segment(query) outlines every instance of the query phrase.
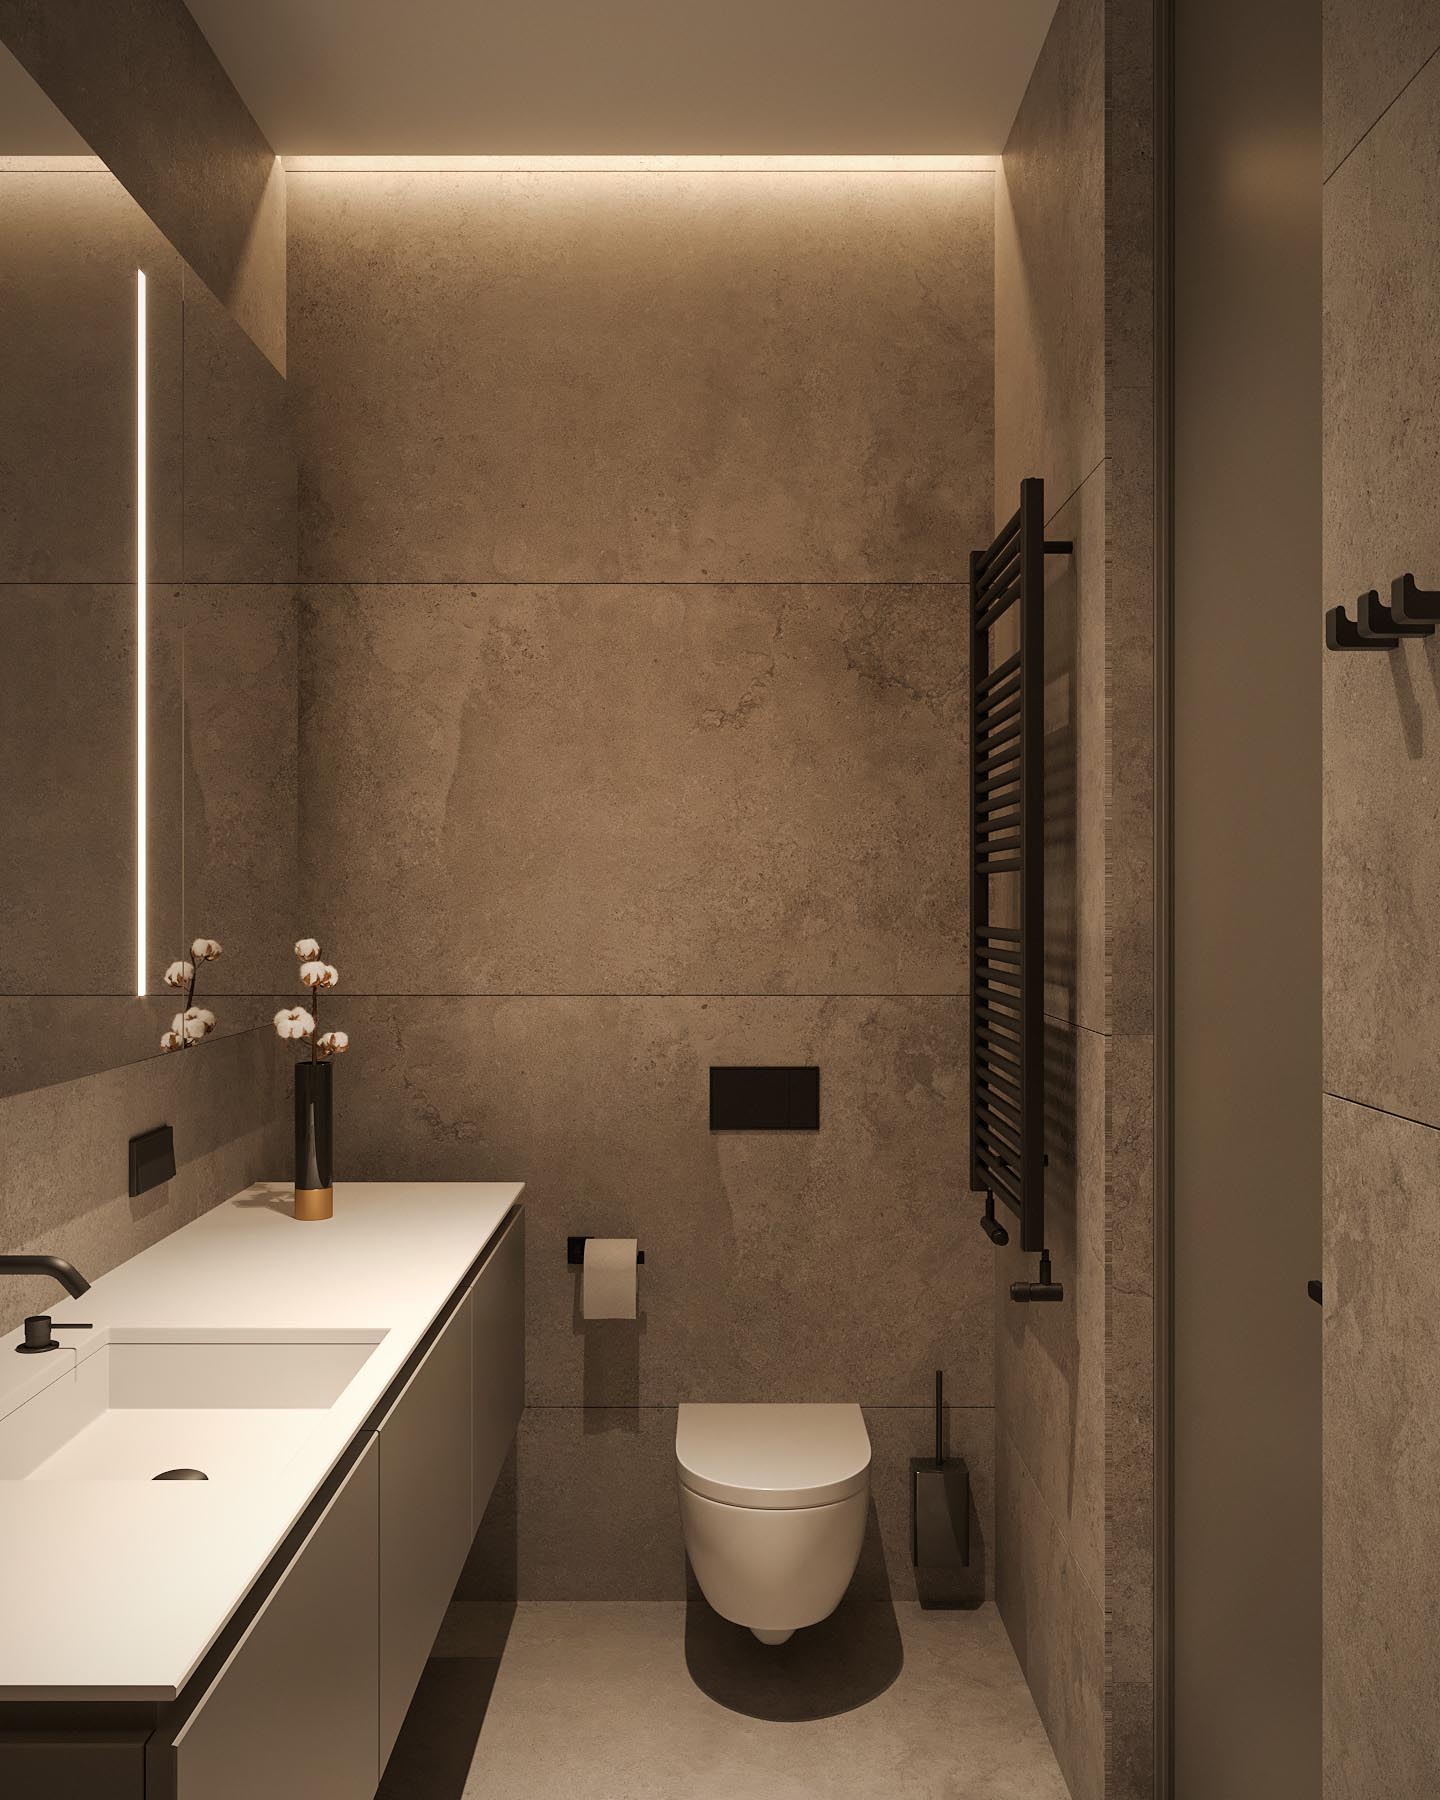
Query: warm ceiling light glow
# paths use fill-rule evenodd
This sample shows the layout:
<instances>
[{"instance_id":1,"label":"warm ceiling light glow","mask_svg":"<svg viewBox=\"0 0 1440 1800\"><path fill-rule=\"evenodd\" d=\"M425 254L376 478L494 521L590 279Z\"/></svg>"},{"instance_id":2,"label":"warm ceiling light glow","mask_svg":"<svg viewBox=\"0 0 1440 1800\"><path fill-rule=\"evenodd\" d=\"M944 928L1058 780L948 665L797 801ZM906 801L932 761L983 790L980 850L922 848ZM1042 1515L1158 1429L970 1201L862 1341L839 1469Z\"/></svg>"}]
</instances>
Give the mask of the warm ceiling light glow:
<instances>
[{"instance_id":1,"label":"warm ceiling light glow","mask_svg":"<svg viewBox=\"0 0 1440 1800\"><path fill-rule=\"evenodd\" d=\"M147 983L146 901L147 891L147 675L148 595L147 444L147 298L145 273L137 270L136 343L136 657L137 679L136 702L136 996L145 996Z\"/></svg>"},{"instance_id":2,"label":"warm ceiling light glow","mask_svg":"<svg viewBox=\"0 0 1440 1800\"><path fill-rule=\"evenodd\" d=\"M310 155L283 157L287 173L359 172L472 173L939 173L993 171L1001 164L998 156L881 155L865 156L776 155L772 156L625 155L617 156L452 156Z\"/></svg>"}]
</instances>

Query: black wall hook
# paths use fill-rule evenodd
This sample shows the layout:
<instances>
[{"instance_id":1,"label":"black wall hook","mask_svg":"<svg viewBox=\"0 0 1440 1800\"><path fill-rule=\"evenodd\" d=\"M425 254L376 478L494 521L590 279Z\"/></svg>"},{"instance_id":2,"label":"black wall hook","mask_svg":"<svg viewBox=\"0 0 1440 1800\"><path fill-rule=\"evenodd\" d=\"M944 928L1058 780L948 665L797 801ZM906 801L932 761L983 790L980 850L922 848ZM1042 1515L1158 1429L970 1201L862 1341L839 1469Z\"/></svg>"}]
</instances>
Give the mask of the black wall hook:
<instances>
[{"instance_id":1,"label":"black wall hook","mask_svg":"<svg viewBox=\"0 0 1440 1800\"><path fill-rule=\"evenodd\" d=\"M1405 637L1432 637L1440 620L1440 590L1418 589L1412 574L1406 573L1392 581L1390 605L1383 604L1374 588L1360 595L1355 604L1355 621L1350 620L1343 605L1334 607L1326 612L1326 644L1330 650L1391 650Z\"/></svg>"},{"instance_id":2,"label":"black wall hook","mask_svg":"<svg viewBox=\"0 0 1440 1800\"><path fill-rule=\"evenodd\" d=\"M1377 592L1373 589L1359 597L1356 604L1357 628L1362 636L1393 640L1401 636L1431 636L1434 632L1434 623L1397 616L1393 607L1382 604ZM1397 590L1392 584L1392 602Z\"/></svg>"},{"instance_id":3,"label":"black wall hook","mask_svg":"<svg viewBox=\"0 0 1440 1800\"><path fill-rule=\"evenodd\" d=\"M1429 636L1440 621L1440 590L1427 590L1417 587L1413 574L1407 572L1392 581L1389 613L1398 629Z\"/></svg>"},{"instance_id":4,"label":"black wall hook","mask_svg":"<svg viewBox=\"0 0 1440 1800\"><path fill-rule=\"evenodd\" d=\"M1378 595L1373 590L1356 600L1356 621L1350 620L1343 605L1330 608L1325 615L1327 648L1333 651L1366 650L1390 650L1398 644L1399 636L1379 633L1372 628L1373 622L1367 603L1378 603Z\"/></svg>"}]
</instances>

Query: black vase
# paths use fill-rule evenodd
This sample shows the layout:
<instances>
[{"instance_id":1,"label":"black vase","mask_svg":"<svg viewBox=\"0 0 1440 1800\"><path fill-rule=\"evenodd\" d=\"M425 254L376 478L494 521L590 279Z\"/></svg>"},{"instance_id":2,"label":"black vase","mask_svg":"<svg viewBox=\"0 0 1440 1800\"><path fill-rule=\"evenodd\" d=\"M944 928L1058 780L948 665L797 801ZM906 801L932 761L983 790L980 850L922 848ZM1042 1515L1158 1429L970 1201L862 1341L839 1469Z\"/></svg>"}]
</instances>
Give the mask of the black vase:
<instances>
[{"instance_id":1,"label":"black vase","mask_svg":"<svg viewBox=\"0 0 1440 1800\"><path fill-rule=\"evenodd\" d=\"M333 1215L332 1154L332 1063L304 1059L295 1064L295 1218L306 1221L328 1219Z\"/></svg>"}]
</instances>

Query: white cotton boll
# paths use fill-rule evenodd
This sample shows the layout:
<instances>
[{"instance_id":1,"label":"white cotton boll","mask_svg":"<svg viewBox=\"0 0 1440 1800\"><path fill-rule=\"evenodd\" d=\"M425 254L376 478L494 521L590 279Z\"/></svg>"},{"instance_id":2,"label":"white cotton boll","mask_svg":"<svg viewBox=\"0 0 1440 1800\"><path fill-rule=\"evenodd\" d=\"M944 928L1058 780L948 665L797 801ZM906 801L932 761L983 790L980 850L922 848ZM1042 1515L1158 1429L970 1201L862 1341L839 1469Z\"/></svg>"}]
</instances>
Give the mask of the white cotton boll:
<instances>
[{"instance_id":1,"label":"white cotton boll","mask_svg":"<svg viewBox=\"0 0 1440 1800\"><path fill-rule=\"evenodd\" d=\"M314 1032L314 1020L311 1014L299 1006L279 1010L274 1016L274 1024L278 1035L283 1039L306 1039Z\"/></svg>"},{"instance_id":2,"label":"white cotton boll","mask_svg":"<svg viewBox=\"0 0 1440 1800\"><path fill-rule=\"evenodd\" d=\"M215 1015L207 1009L192 1007L186 1011L181 1022L184 1033L191 1042L202 1040L215 1026Z\"/></svg>"},{"instance_id":3,"label":"white cotton boll","mask_svg":"<svg viewBox=\"0 0 1440 1800\"><path fill-rule=\"evenodd\" d=\"M223 948L216 940L204 937L198 937L192 943L191 954L196 964L220 958Z\"/></svg>"},{"instance_id":4,"label":"white cotton boll","mask_svg":"<svg viewBox=\"0 0 1440 1800\"><path fill-rule=\"evenodd\" d=\"M320 957L321 947L318 941L312 937L303 937L295 943L294 952L297 958L304 962L310 962Z\"/></svg>"},{"instance_id":5,"label":"white cotton boll","mask_svg":"<svg viewBox=\"0 0 1440 1800\"><path fill-rule=\"evenodd\" d=\"M163 1034L160 1041L162 1050L167 1052L181 1049L184 1040L180 1033L172 1029Z\"/></svg>"},{"instance_id":6,"label":"white cotton boll","mask_svg":"<svg viewBox=\"0 0 1440 1800\"><path fill-rule=\"evenodd\" d=\"M316 1040L317 1051L323 1056L334 1056L342 1054L348 1049L349 1043L348 1033L333 1029L322 1034Z\"/></svg>"},{"instance_id":7,"label":"white cotton boll","mask_svg":"<svg viewBox=\"0 0 1440 1800\"><path fill-rule=\"evenodd\" d=\"M174 988L182 988L187 986L194 976L194 964L187 960L183 961L176 960L169 965L163 977L164 983Z\"/></svg>"},{"instance_id":8,"label":"white cotton boll","mask_svg":"<svg viewBox=\"0 0 1440 1800\"><path fill-rule=\"evenodd\" d=\"M335 967L318 960L311 960L302 964L299 973L302 984L311 989L325 989L332 988L337 984L338 976Z\"/></svg>"}]
</instances>

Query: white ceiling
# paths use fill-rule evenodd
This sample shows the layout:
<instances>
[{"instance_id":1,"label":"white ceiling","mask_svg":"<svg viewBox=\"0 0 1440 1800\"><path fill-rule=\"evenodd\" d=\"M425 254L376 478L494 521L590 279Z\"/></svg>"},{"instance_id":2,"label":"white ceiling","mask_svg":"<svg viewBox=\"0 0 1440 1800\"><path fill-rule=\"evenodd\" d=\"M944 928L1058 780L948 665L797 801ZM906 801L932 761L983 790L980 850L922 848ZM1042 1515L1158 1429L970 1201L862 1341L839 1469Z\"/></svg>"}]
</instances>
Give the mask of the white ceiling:
<instances>
[{"instance_id":1,"label":"white ceiling","mask_svg":"<svg viewBox=\"0 0 1440 1800\"><path fill-rule=\"evenodd\" d=\"M1004 144L1057 0L685 0L244 0L187 0L191 10L273 146L282 153L346 155L807 154L995 154Z\"/></svg>"}]
</instances>

